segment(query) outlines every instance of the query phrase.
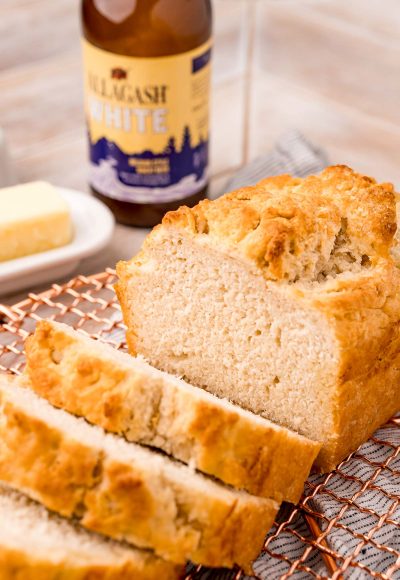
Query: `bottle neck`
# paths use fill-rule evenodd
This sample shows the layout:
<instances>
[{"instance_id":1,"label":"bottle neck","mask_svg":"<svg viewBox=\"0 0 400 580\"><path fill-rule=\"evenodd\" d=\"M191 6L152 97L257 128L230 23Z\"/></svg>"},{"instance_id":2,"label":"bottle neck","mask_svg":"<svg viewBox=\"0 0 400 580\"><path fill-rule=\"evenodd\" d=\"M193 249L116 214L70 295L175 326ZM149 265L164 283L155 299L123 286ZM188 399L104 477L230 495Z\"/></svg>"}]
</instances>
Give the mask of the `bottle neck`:
<instances>
[{"instance_id":1,"label":"bottle neck","mask_svg":"<svg viewBox=\"0 0 400 580\"><path fill-rule=\"evenodd\" d=\"M149 18L152 9L157 2L157 0L93 0L94 5L98 12L114 24L120 24L135 13L135 18L141 18L145 20Z\"/></svg>"},{"instance_id":2,"label":"bottle neck","mask_svg":"<svg viewBox=\"0 0 400 580\"><path fill-rule=\"evenodd\" d=\"M118 24L124 21L135 9L138 0L94 0L94 4L99 13L106 18L112 22Z\"/></svg>"}]
</instances>

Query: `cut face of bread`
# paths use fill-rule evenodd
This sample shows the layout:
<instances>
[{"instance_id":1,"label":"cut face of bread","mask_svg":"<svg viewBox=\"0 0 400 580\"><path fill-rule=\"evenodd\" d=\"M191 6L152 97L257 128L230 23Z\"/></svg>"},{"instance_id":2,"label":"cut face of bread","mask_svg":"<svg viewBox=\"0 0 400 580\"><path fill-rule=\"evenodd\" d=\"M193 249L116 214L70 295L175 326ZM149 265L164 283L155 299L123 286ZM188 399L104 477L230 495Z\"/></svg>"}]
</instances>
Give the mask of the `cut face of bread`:
<instances>
[{"instance_id":1,"label":"cut face of bread","mask_svg":"<svg viewBox=\"0 0 400 580\"><path fill-rule=\"evenodd\" d=\"M320 445L214 396L171 375L155 369L143 360L118 351L107 345L89 338L63 324L49 321L41 321L26 345L27 357L26 371L32 388L52 404L79 416L114 433L125 436L128 440L157 447L198 469L238 488L243 488L255 495L294 502L298 501Z\"/></svg>"},{"instance_id":2,"label":"cut face of bread","mask_svg":"<svg viewBox=\"0 0 400 580\"><path fill-rule=\"evenodd\" d=\"M118 540L124 540L137 546L153 549L158 555L177 563L183 563L187 560L211 566L231 567L237 564L247 571L261 549L265 534L273 521L279 505L272 500L258 498L217 483L168 458L123 440L51 406L27 388L20 388L15 380L11 383L2 376L0 380L0 479L40 502L50 509L64 516L77 518L83 526Z\"/></svg>"},{"instance_id":3,"label":"cut face of bread","mask_svg":"<svg viewBox=\"0 0 400 580\"><path fill-rule=\"evenodd\" d=\"M50 513L45 508L21 494L0 484L0 575L2 580L14 580L18 578L25 580L84 580L92 577L101 580L126 580L131 577L146 580L173 580L182 577L183 568L157 558L149 552L128 547L99 535L89 532L67 520Z\"/></svg>"},{"instance_id":4,"label":"cut face of bread","mask_svg":"<svg viewBox=\"0 0 400 580\"><path fill-rule=\"evenodd\" d=\"M335 167L304 180L283 176L267 180L252 188L243 189L213 201L202 202L193 209L185 208L169 213L148 237L139 255L129 262L119 264L117 290L128 329L127 337L131 353L141 354L156 367L184 377L191 382L324 444L316 463L322 471L330 470L400 407L399 382L400 321L399 275L390 256L393 235L396 228L395 199L392 186L358 175L345 167Z\"/></svg>"}]
</instances>

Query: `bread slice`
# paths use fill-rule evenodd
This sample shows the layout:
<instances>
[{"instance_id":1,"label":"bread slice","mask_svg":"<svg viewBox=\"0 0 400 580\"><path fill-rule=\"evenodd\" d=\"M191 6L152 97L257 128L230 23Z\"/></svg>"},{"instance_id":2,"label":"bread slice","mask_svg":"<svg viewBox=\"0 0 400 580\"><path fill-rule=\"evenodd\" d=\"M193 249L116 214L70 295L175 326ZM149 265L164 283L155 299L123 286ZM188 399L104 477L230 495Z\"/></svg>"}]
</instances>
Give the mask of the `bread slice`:
<instances>
[{"instance_id":1,"label":"bread slice","mask_svg":"<svg viewBox=\"0 0 400 580\"><path fill-rule=\"evenodd\" d=\"M26 372L35 391L54 405L84 418L108 431L124 436L130 441L142 443L159 448L196 468L238 488L243 488L253 494L297 503L320 445L218 398L175 377L159 371L142 360L118 351L107 345L91 339L63 324L49 321L40 321L37 326L35 333L26 344L27 358Z\"/></svg>"},{"instance_id":2,"label":"bread slice","mask_svg":"<svg viewBox=\"0 0 400 580\"><path fill-rule=\"evenodd\" d=\"M139 255L129 262L118 264L119 283L116 288L128 329L127 337L131 353L142 355L158 368L182 376L190 382L324 444L316 462L321 471L330 470L400 408L400 312L399 273L390 255L396 224L395 193L391 184L378 184L371 178L359 175L348 168L340 166L326 169L319 175L302 179L283 176L266 179L256 186L242 189L212 201L205 200L192 209L184 207L169 213L147 238Z\"/></svg>"},{"instance_id":3,"label":"bread slice","mask_svg":"<svg viewBox=\"0 0 400 580\"><path fill-rule=\"evenodd\" d=\"M0 389L0 479L44 504L48 508L64 516L77 518L83 526L118 540L123 540L141 547L153 549L158 555L176 563L183 563L188 559L200 564L230 567L237 564L248 572L262 546L265 533L272 524L279 505L272 500L255 497L220 484L167 457L125 441L48 404L29 389L19 387L16 381L9 383L2 375Z\"/></svg>"},{"instance_id":4,"label":"bread slice","mask_svg":"<svg viewBox=\"0 0 400 580\"><path fill-rule=\"evenodd\" d=\"M137 580L177 580L183 577L183 567L165 561L154 556L151 552L132 548L87 531L67 520L49 512L42 506L4 485L0 485L0 579L5 580L87 580L91 578L98 580L126 580L130 578Z\"/></svg>"}]
</instances>

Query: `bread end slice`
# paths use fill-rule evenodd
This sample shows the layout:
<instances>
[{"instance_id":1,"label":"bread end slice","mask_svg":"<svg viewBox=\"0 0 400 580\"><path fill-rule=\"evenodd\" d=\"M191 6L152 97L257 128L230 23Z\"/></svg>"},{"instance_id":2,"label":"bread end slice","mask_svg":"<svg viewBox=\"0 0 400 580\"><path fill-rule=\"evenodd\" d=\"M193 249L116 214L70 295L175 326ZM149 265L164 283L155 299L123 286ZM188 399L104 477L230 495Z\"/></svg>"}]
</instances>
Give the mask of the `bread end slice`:
<instances>
[{"instance_id":1,"label":"bread end slice","mask_svg":"<svg viewBox=\"0 0 400 580\"><path fill-rule=\"evenodd\" d=\"M72 580L84 580L90 577L100 580L125 580L129 578L139 578L143 580L177 580L183 576L183 567L168 562L156 557L149 551L135 549L87 531L70 521L51 513L47 509L14 490L0 484L0 575L3 580L13 580L20 578L26 580L58 580L63 577Z\"/></svg>"},{"instance_id":2,"label":"bread end slice","mask_svg":"<svg viewBox=\"0 0 400 580\"><path fill-rule=\"evenodd\" d=\"M228 567L238 564L248 573L251 569L251 564L261 549L267 529L272 525L279 505L274 501L252 496L217 483L168 458L123 440L51 406L28 389L19 387L16 380L11 384L0 375L0 479L60 514L77 518L84 527L119 540L123 540L140 547L152 549L161 557L182 565L188 559L207 566Z\"/></svg>"}]
</instances>

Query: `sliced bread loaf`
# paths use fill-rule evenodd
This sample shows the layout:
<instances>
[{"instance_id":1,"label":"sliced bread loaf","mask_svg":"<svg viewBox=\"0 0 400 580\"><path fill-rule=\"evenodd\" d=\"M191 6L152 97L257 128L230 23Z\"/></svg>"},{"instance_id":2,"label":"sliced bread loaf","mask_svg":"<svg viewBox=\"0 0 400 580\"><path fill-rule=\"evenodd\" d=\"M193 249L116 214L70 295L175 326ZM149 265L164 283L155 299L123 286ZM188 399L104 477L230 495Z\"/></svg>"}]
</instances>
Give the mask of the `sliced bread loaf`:
<instances>
[{"instance_id":1,"label":"sliced bread loaf","mask_svg":"<svg viewBox=\"0 0 400 580\"><path fill-rule=\"evenodd\" d=\"M52 404L117 434L123 435L130 441L142 443L159 448L179 459L238 488L243 488L253 494L275 499L297 502L320 445L216 397L177 378L152 367L143 360L118 351L103 343L91 339L63 324L49 321L41 321L26 345L27 359L26 371L33 389Z\"/></svg>"},{"instance_id":2,"label":"sliced bread loaf","mask_svg":"<svg viewBox=\"0 0 400 580\"><path fill-rule=\"evenodd\" d=\"M98 580L177 580L183 577L183 567L165 561L156 557L150 552L132 548L87 531L67 520L49 512L45 508L21 494L0 484L0 580L87 580L91 578Z\"/></svg>"},{"instance_id":3,"label":"sliced bread loaf","mask_svg":"<svg viewBox=\"0 0 400 580\"><path fill-rule=\"evenodd\" d=\"M265 533L271 525L279 505L272 500L255 497L220 484L167 457L130 443L50 405L27 388L18 387L17 380L11 382L2 375L0 379L0 479L25 493L61 515L78 518L83 526L116 539L154 550L160 556L177 563L183 563L188 559L205 565L230 567L236 564L249 571L262 546Z\"/></svg>"},{"instance_id":4,"label":"sliced bread loaf","mask_svg":"<svg viewBox=\"0 0 400 580\"><path fill-rule=\"evenodd\" d=\"M141 252L131 262L118 264L119 282L116 287L128 329L127 339L132 354L141 354L155 366L178 376L324 444L316 462L322 471L330 470L400 408L400 274L390 254L396 229L395 193L392 186L357 174L347 167L330 167L319 175L302 179L283 176L266 179L256 186L242 189L212 201L205 200L192 209L185 207L169 213L147 238Z\"/></svg>"}]
</instances>

